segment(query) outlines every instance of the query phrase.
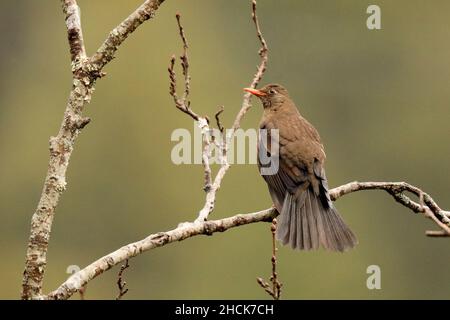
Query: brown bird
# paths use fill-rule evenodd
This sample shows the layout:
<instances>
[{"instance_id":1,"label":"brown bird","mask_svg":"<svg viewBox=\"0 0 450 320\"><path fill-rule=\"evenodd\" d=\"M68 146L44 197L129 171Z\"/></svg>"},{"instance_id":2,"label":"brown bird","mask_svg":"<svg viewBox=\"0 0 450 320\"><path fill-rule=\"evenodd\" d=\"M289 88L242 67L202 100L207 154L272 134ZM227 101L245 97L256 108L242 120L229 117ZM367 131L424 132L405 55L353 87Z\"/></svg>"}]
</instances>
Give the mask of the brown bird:
<instances>
[{"instance_id":1,"label":"brown bird","mask_svg":"<svg viewBox=\"0 0 450 320\"><path fill-rule=\"evenodd\" d=\"M248 88L243 89L260 98L264 109L260 127L260 135L258 145L258 166L263 177L267 183L274 205L280 214L276 236L284 245L289 243L292 248L302 250L318 249L321 244L326 249L343 252L357 245L357 240L350 228L346 225L331 201L324 168L325 154L318 132L300 113L285 88L277 84L269 84L259 90ZM268 167L261 160L264 156L273 159L278 158L278 167L276 171L269 174L262 174L262 168ZM275 134L271 134L271 129L278 129L278 139ZM267 133L267 139L262 139L262 129ZM274 147L274 143L278 143L278 148Z\"/></svg>"}]
</instances>

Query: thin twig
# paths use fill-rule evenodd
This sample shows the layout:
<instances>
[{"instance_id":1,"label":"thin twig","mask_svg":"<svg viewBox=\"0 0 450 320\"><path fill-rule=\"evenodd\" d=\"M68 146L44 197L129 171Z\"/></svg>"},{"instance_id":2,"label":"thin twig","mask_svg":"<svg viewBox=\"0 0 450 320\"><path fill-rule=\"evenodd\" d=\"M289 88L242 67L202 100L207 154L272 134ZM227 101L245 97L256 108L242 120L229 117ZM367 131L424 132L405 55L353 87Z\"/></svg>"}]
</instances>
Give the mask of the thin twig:
<instances>
[{"instance_id":1,"label":"thin twig","mask_svg":"<svg viewBox=\"0 0 450 320\"><path fill-rule=\"evenodd\" d=\"M116 300L120 300L129 290L128 288L125 288L127 283L123 280L123 274L126 269L129 268L129 261L130 260L126 259L125 264L121 266L118 274L118 278L117 283L119 291L119 293L116 298Z\"/></svg>"},{"instance_id":2,"label":"thin twig","mask_svg":"<svg viewBox=\"0 0 450 320\"><path fill-rule=\"evenodd\" d=\"M271 230L272 242L272 255L271 259L272 269L272 273L270 279L271 284L272 282L272 287L262 278L258 277L257 280L258 284L275 300L279 300L281 296L281 291L282 283L278 279L278 275L276 270L277 266L277 258L276 254L277 250L276 243L276 237L277 221L275 217L272 222L270 230Z\"/></svg>"},{"instance_id":3,"label":"thin twig","mask_svg":"<svg viewBox=\"0 0 450 320\"><path fill-rule=\"evenodd\" d=\"M206 200L203 208L201 209L195 222L202 222L207 220L210 214L214 209L217 191L220 189L222 180L230 166L227 159L228 149L235 132L239 128L241 120L250 107L250 93L245 93L243 99L242 106L235 119L231 130L227 132L227 136L223 134L221 146L220 161L221 166L216 175L209 191L206 196ZM252 17L256 30L257 36L261 44L261 47L259 53L261 60L256 72L250 85L250 87L255 88L261 79L266 69L268 58L268 48L260 29L256 8L256 0L252 0Z\"/></svg>"},{"instance_id":4,"label":"thin twig","mask_svg":"<svg viewBox=\"0 0 450 320\"><path fill-rule=\"evenodd\" d=\"M176 107L183 112L187 114L191 117L196 121L198 121L202 118L206 119L206 117L201 117L198 115L191 109L190 104L189 96L190 90L190 83L191 77L189 73L188 45L187 39L185 34L184 29L181 23L181 15L177 13L176 18L180 36L183 44L183 52L180 56L182 71L184 78L184 92L182 98L179 98L176 91L176 74L174 68L176 60L175 55L171 57L168 70L170 83L169 86L169 92L173 99ZM209 122L206 120L207 124Z\"/></svg>"},{"instance_id":5,"label":"thin twig","mask_svg":"<svg viewBox=\"0 0 450 320\"><path fill-rule=\"evenodd\" d=\"M224 107L223 104L215 114L215 116L217 127L222 134L224 133L224 128L221 123L220 119L220 115L224 112Z\"/></svg>"},{"instance_id":6,"label":"thin twig","mask_svg":"<svg viewBox=\"0 0 450 320\"><path fill-rule=\"evenodd\" d=\"M169 93L173 98L176 107L181 111L188 115L196 121L202 133L202 142L203 146L202 151L202 163L204 170L204 190L207 194L210 191L212 182L212 173L210 165L211 149L211 131L209 127L209 121L207 117L202 117L195 113L190 106L191 103L189 99L190 87L190 82L191 78L189 72L188 44L184 28L181 23L181 15L177 12L176 17L180 37L183 45L183 52L180 56L181 65L184 78L184 93L181 99L178 96L176 92L176 74L174 68L176 59L174 54L170 61L168 70L169 74Z\"/></svg>"},{"instance_id":7,"label":"thin twig","mask_svg":"<svg viewBox=\"0 0 450 320\"><path fill-rule=\"evenodd\" d=\"M252 0L252 19L254 23L256 29L256 33L262 47L259 49L259 53L261 60L254 77L249 87L254 89L258 85L262 78L265 72L267 66L268 58L268 47L266 42L261 31L257 14L256 0ZM251 95L249 92L244 93L242 105L240 110L234 121L232 128L232 134L240 127L240 123L243 117L251 107L250 101Z\"/></svg>"},{"instance_id":8,"label":"thin twig","mask_svg":"<svg viewBox=\"0 0 450 320\"><path fill-rule=\"evenodd\" d=\"M190 80L191 78L189 74L189 69L188 48L189 48L186 36L184 30L184 29L181 23L181 15L177 12L176 17L178 26L181 39L182 39L183 45L183 52L180 56L181 63L184 80L185 88L182 100L183 100L187 108L191 107L190 106L190 102L188 98L190 91Z\"/></svg>"},{"instance_id":9,"label":"thin twig","mask_svg":"<svg viewBox=\"0 0 450 320\"><path fill-rule=\"evenodd\" d=\"M438 230L437 231L433 230L428 230L430 231L426 231L426 235L429 237L450 237L450 234L444 231Z\"/></svg>"}]
</instances>

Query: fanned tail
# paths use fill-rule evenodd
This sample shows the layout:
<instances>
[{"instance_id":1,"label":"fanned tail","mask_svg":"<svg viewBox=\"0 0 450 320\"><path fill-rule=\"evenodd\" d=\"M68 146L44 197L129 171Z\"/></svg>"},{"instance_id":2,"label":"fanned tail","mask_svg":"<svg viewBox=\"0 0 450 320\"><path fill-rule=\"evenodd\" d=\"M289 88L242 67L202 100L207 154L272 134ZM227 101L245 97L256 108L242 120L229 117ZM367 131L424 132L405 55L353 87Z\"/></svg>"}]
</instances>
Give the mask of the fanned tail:
<instances>
[{"instance_id":1,"label":"fanned tail","mask_svg":"<svg viewBox=\"0 0 450 320\"><path fill-rule=\"evenodd\" d=\"M311 188L307 188L299 198L287 192L284 201L283 207L278 218L277 239L285 245L288 244L294 249L305 250L318 249L320 245L329 250L343 252L354 247L357 243L356 237L343 220L336 209L320 199Z\"/></svg>"}]
</instances>

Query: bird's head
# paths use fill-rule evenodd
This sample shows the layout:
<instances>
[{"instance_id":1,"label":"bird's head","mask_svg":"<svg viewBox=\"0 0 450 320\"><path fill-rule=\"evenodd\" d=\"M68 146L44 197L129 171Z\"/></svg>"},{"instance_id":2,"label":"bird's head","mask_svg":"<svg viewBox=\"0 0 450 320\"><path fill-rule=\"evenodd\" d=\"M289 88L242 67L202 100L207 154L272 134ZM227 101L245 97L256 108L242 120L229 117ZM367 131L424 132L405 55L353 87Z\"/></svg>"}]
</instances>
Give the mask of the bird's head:
<instances>
[{"instance_id":1,"label":"bird's head","mask_svg":"<svg viewBox=\"0 0 450 320\"><path fill-rule=\"evenodd\" d=\"M290 98L287 90L282 86L278 84L269 84L258 90L251 88L244 88L244 90L256 96L260 99L262 103L264 108L275 108L277 107Z\"/></svg>"}]
</instances>

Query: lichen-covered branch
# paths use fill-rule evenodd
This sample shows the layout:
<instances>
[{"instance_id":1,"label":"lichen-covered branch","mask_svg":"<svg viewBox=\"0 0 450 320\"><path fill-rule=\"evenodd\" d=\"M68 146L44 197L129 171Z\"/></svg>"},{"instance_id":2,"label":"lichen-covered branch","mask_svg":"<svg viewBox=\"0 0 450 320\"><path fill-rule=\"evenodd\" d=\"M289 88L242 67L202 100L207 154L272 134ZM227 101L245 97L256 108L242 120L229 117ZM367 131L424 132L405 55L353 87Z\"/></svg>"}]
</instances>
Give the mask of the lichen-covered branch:
<instances>
[{"instance_id":1,"label":"lichen-covered branch","mask_svg":"<svg viewBox=\"0 0 450 320\"><path fill-rule=\"evenodd\" d=\"M80 10L77 4L76 0L63 0L62 3L63 11L65 15L65 19L67 30L68 40L70 49L71 57L72 62L78 62L85 58L86 54L82 32L80 16Z\"/></svg>"},{"instance_id":2,"label":"lichen-covered branch","mask_svg":"<svg viewBox=\"0 0 450 320\"><path fill-rule=\"evenodd\" d=\"M278 214L274 207L257 212L237 215L219 220L213 220L192 224L184 224L176 228L169 231L153 234L142 240L127 245L99 259L70 277L57 289L46 296L42 296L43 299L67 299L93 279L114 266L126 260L136 256L146 251L167 245L173 242L181 241L199 235L211 235L216 232L223 232L233 228L253 223L262 222L271 222ZM352 182L330 190L330 195L333 201L345 195L355 192L365 190L384 190L393 196L396 201L415 212L434 212L427 206L422 207L403 193L406 191L410 191L417 195L416 192L425 194L422 190L404 182ZM446 225L449 226L450 212L439 209L439 215L443 217ZM427 201L437 208L439 207L430 196L426 195Z\"/></svg>"},{"instance_id":3,"label":"lichen-covered branch","mask_svg":"<svg viewBox=\"0 0 450 320\"><path fill-rule=\"evenodd\" d=\"M49 146L50 154L48 169L39 203L32 217L30 236L27 249L25 267L22 284L22 299L33 299L42 295L42 287L46 262L46 257L53 219L58 201L66 186L66 173L76 140L81 130L90 122L90 118L83 116L83 111L86 104L90 102L94 88L95 80L102 75L102 67L111 60L114 53L127 36L132 32L144 21L153 16L154 12L162 1L147 1L114 30L93 58L87 58L82 33L79 8L75 0L61 0L63 12L64 12L71 58L73 78L72 85L64 115L60 128L56 136L50 138Z\"/></svg>"},{"instance_id":4,"label":"lichen-covered branch","mask_svg":"<svg viewBox=\"0 0 450 320\"><path fill-rule=\"evenodd\" d=\"M53 218L58 201L66 186L66 172L75 141L81 129L89 122L89 118L83 118L82 113L84 105L90 101L92 92L92 83L79 77L74 74L73 83L61 126L57 135L51 138L49 143L50 157L48 169L42 193L36 210L32 217L29 243L28 244L22 290L22 298L26 299L41 295L42 284L46 263L46 256ZM79 11L76 1L62 0L64 11L66 15L66 23L72 62L72 67L82 59L85 53L80 22Z\"/></svg>"}]
</instances>

